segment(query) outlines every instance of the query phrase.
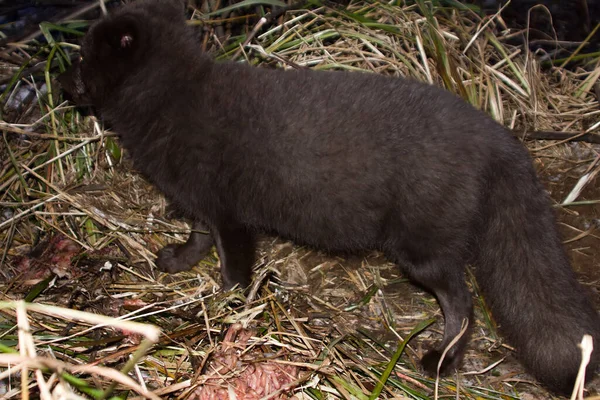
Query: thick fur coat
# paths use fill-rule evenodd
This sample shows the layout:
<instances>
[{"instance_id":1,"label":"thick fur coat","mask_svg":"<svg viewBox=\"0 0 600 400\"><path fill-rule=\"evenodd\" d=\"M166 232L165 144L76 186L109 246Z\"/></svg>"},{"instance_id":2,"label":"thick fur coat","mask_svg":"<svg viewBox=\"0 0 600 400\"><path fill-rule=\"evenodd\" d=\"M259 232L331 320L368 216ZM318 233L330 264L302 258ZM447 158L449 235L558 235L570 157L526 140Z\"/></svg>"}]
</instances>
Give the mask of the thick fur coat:
<instances>
[{"instance_id":1,"label":"thick fur coat","mask_svg":"<svg viewBox=\"0 0 600 400\"><path fill-rule=\"evenodd\" d=\"M216 63L201 52L199 44L185 22L179 1L142 0L128 5L92 26L81 47L82 59L60 78L64 86L80 104L90 104L119 133L137 168L195 223L187 244L166 246L158 255L157 264L164 271L175 272L192 268L215 244L220 258L224 288L250 283L257 231L271 233L325 250L351 252L379 249L415 282L430 290L437 297L445 318L445 333L438 347L424 356L423 365L434 374L441 353L460 330L463 320L472 320L472 299L465 282L465 264L473 262L477 279L496 321L528 370L549 388L565 394L573 387L580 360L579 342L584 334L591 334L598 346L600 319L571 268L561 242L546 193L536 177L528 152L505 128L447 91L411 80L362 73L267 70L236 63ZM441 372L454 370L461 362L468 339L467 334L447 354ZM587 374L592 377L600 359L595 351Z\"/></svg>"}]
</instances>

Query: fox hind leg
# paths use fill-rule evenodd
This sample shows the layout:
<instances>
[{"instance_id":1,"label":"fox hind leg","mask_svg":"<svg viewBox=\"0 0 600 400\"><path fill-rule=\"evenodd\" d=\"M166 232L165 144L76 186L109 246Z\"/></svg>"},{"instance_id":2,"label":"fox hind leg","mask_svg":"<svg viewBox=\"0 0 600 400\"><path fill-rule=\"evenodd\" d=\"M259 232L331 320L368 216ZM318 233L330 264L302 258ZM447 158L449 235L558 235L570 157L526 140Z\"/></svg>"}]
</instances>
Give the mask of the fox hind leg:
<instances>
[{"instance_id":1,"label":"fox hind leg","mask_svg":"<svg viewBox=\"0 0 600 400\"><path fill-rule=\"evenodd\" d=\"M472 298L465 281L464 271L466 262L463 256L455 254L445 254L435 257L408 261L406 257L399 257L395 254L391 259L396 260L402 271L414 282L433 294L437 299L443 314L445 322L443 338L435 348L426 353L421 362L425 371L432 376L436 376L439 362L443 352L460 333L463 327L463 323L467 322L470 327L473 313ZM439 369L440 375L445 375L459 368L469 339L469 330L468 328L446 353L442 364Z\"/></svg>"}]
</instances>

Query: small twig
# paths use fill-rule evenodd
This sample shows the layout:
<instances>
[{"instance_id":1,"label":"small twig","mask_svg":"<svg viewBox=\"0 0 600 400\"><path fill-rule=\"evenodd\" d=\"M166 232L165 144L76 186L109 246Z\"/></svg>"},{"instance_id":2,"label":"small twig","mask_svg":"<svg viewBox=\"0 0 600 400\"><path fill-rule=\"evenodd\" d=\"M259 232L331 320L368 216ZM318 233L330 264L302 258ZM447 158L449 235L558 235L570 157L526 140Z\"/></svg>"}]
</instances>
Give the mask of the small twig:
<instances>
[{"instance_id":1,"label":"small twig","mask_svg":"<svg viewBox=\"0 0 600 400\"><path fill-rule=\"evenodd\" d=\"M108 132L101 136L100 135L93 137L78 137L58 136L53 134L49 134L27 131L13 126L7 125L3 125L0 120L0 131L5 131L13 133L27 136L39 139L48 139L67 142L94 142L100 140L104 137L113 137L118 135L113 132Z\"/></svg>"},{"instance_id":2,"label":"small twig","mask_svg":"<svg viewBox=\"0 0 600 400\"><path fill-rule=\"evenodd\" d=\"M563 132L543 131L531 131L524 134L522 138L526 140L557 140L566 142L571 141L587 142L588 143L600 144L600 135L591 133L584 133L586 132L578 133Z\"/></svg>"},{"instance_id":3,"label":"small twig","mask_svg":"<svg viewBox=\"0 0 600 400\"><path fill-rule=\"evenodd\" d=\"M295 63L277 54L273 53L267 53L262 46L254 45L248 45L248 48L249 47L256 50L260 53L266 57L271 58L288 65L296 69L308 69L308 67Z\"/></svg>"}]
</instances>

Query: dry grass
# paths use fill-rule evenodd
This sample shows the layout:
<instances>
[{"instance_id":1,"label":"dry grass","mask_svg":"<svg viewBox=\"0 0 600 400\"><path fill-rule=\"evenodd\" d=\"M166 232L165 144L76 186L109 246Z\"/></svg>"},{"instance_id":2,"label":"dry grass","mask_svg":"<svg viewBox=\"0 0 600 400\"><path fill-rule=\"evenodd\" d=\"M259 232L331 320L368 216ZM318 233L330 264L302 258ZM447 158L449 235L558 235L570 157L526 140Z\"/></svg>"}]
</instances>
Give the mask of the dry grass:
<instances>
[{"instance_id":1,"label":"dry grass","mask_svg":"<svg viewBox=\"0 0 600 400\"><path fill-rule=\"evenodd\" d=\"M83 117L62 99L53 79L74 46L63 39L87 24L70 20L59 25L42 25L47 44L30 39L5 45L2 52L3 111L0 146L0 300L0 387L1 398L160 398L358 398L435 398L435 380L423 376L417 367L422 348L439 336L439 309L433 299L408 284L393 266L376 254L345 259L335 258L271 238L263 238L255 283L249 296L219 292L218 259L213 253L191 272L168 276L153 268L154 252L167 243L186 240L187 224L171 219L165 199L131 169L114 136L93 119ZM226 15L195 12L190 23L204 26L203 46L221 59L234 58L265 67L339 69L412 77L447 88L521 134L534 130L598 133L600 111L593 87L599 76L598 58L589 59L585 68L569 70L554 66L544 71L526 47L506 45L507 32L497 18L480 19L473 11L447 8L420 1L408 6L355 0L347 7L329 7L315 0L306 9L294 10L259 30L246 47L240 47L252 29L243 13L261 11L255 8ZM547 393L533 385L495 334L492 320L480 303L472 345L462 375L439 382L439 398L455 397L484 399L549 398ZM597 147L587 144L531 143L532 152L556 199L562 201L579 180L589 187L600 168ZM563 211L573 254L600 253L600 238L591 221L600 217L592 208L576 208ZM589 282L597 281L598 258L592 258L591 268L583 271ZM552 187L554 177L567 176L569 186ZM598 198L587 196L588 207L596 207Z\"/></svg>"}]
</instances>

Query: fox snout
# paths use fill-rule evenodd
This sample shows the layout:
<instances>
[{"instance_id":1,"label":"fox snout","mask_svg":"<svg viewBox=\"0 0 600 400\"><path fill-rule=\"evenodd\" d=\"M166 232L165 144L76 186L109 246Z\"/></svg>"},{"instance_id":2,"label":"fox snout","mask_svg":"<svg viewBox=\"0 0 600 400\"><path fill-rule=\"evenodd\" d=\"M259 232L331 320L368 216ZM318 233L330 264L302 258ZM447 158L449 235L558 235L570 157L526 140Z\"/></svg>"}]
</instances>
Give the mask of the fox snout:
<instances>
[{"instance_id":1,"label":"fox snout","mask_svg":"<svg viewBox=\"0 0 600 400\"><path fill-rule=\"evenodd\" d=\"M71 100L79 106L86 106L91 105L91 99L90 99L81 75L80 59L76 59L66 71L58 76L58 81L67 95L65 99Z\"/></svg>"}]
</instances>

